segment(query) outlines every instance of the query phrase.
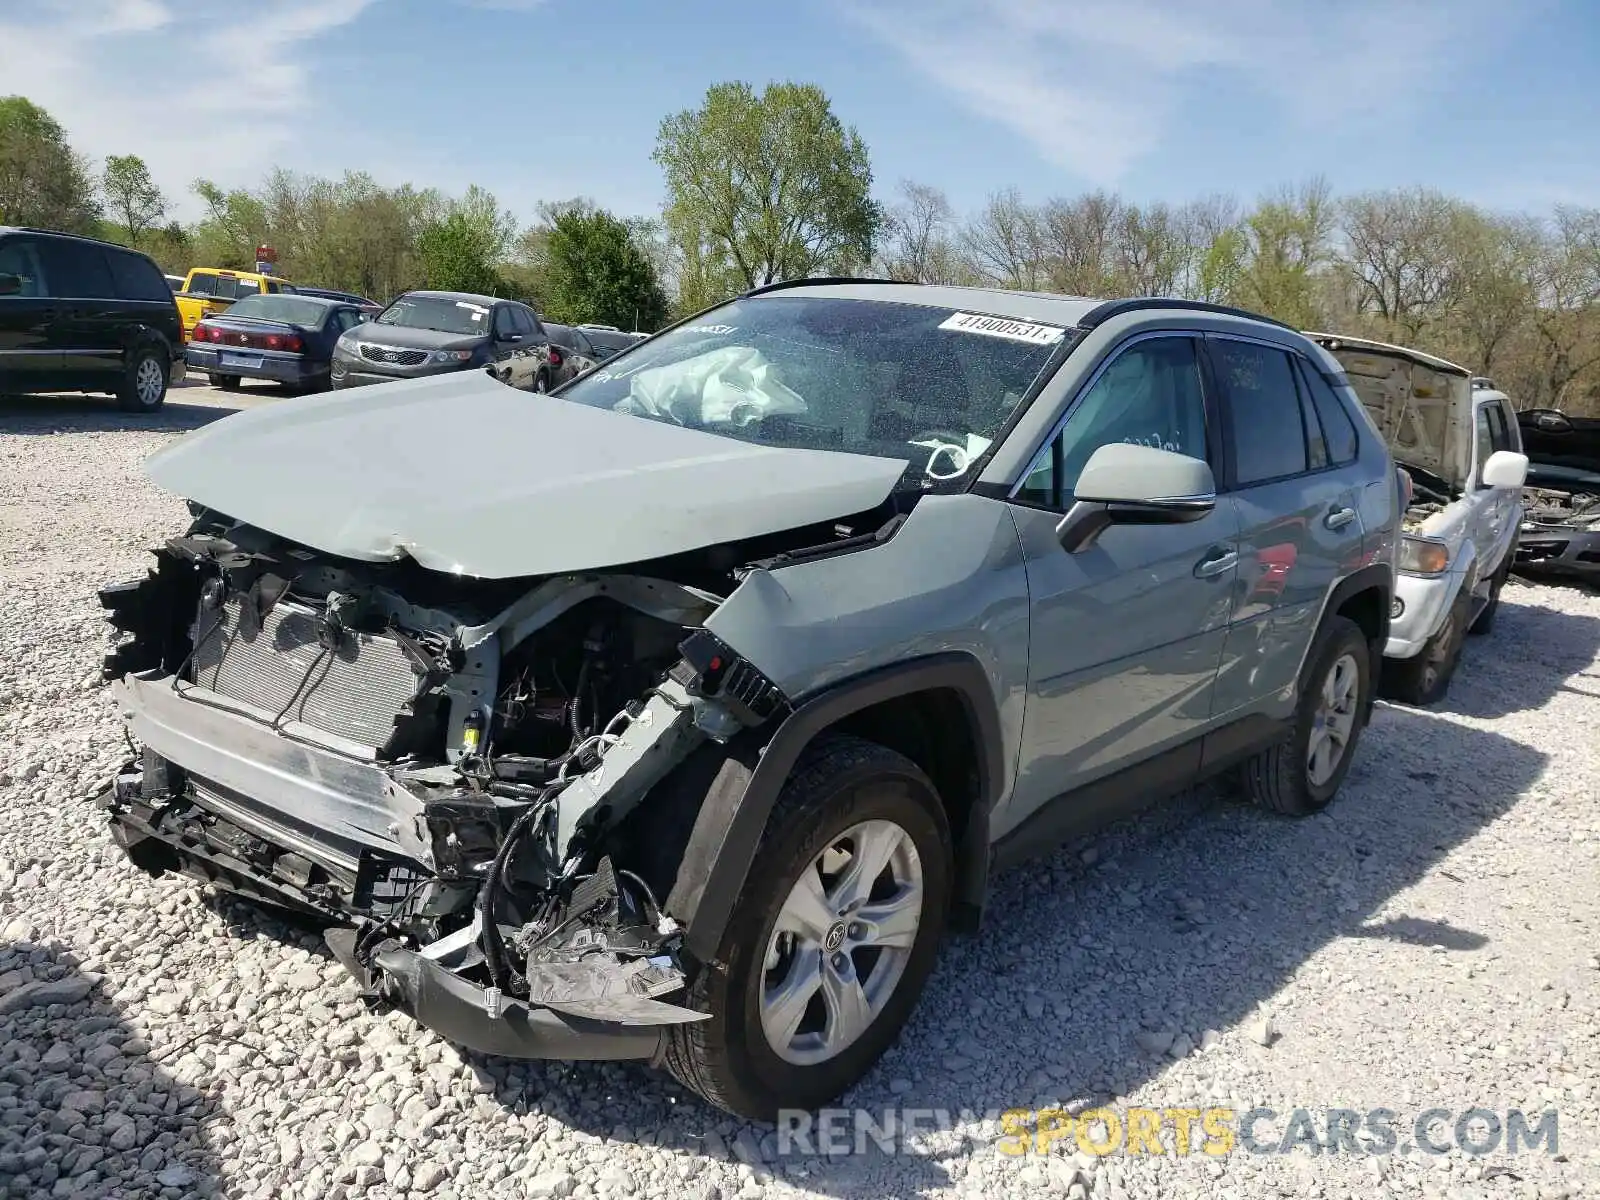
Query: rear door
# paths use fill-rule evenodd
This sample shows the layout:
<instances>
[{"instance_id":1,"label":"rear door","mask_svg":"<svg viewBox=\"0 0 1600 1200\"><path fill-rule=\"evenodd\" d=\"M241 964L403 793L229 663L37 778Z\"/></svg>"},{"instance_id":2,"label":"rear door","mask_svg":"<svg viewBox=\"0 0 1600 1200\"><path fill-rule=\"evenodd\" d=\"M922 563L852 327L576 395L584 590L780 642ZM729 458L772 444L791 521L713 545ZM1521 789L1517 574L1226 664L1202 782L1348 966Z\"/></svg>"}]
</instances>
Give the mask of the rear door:
<instances>
[{"instance_id":1,"label":"rear door","mask_svg":"<svg viewBox=\"0 0 1600 1200\"><path fill-rule=\"evenodd\" d=\"M0 240L0 275L16 276L16 288L0 295L0 393L48 390L59 385L61 354L50 340L56 307L37 248L38 239L22 235L9 235Z\"/></svg>"},{"instance_id":2,"label":"rear door","mask_svg":"<svg viewBox=\"0 0 1600 1200\"><path fill-rule=\"evenodd\" d=\"M1293 694L1302 663L1334 583L1361 562L1363 536L1354 477L1333 459L1303 370L1316 370L1298 355L1274 343L1212 333L1206 340L1211 369L1222 403L1227 452L1225 479L1239 522L1239 573L1216 690L1216 714L1223 719L1252 705Z\"/></svg>"},{"instance_id":3,"label":"rear door","mask_svg":"<svg viewBox=\"0 0 1600 1200\"><path fill-rule=\"evenodd\" d=\"M1056 538L1055 527L1073 500L1073 488L1089 456L1102 445L1134 441L1208 459L1216 470L1216 414L1205 393L1197 336L1174 332L1138 337L1111 352L1011 495L1012 512L1022 543L1031 601L1028 697L1012 814L1018 822L1059 795L1146 759L1175 779L1190 776L1199 763L1199 739L1211 715L1214 679L1226 636L1236 559L1237 513L1226 500L1202 520L1186 524L1112 526L1088 549L1069 555Z\"/></svg>"},{"instance_id":4,"label":"rear door","mask_svg":"<svg viewBox=\"0 0 1600 1200\"><path fill-rule=\"evenodd\" d=\"M122 304L126 319L121 331L125 352L134 342L148 337L151 332L158 333L171 349L178 346L181 340L175 301L158 268L147 257L134 252L106 246L104 253L111 272L113 285Z\"/></svg>"},{"instance_id":5,"label":"rear door","mask_svg":"<svg viewBox=\"0 0 1600 1200\"><path fill-rule=\"evenodd\" d=\"M126 317L115 288L105 254L98 244L64 237L41 238L40 253L58 299L57 315L51 330L52 345L61 352L61 387L100 391L115 389L123 371L122 330Z\"/></svg>"}]
</instances>

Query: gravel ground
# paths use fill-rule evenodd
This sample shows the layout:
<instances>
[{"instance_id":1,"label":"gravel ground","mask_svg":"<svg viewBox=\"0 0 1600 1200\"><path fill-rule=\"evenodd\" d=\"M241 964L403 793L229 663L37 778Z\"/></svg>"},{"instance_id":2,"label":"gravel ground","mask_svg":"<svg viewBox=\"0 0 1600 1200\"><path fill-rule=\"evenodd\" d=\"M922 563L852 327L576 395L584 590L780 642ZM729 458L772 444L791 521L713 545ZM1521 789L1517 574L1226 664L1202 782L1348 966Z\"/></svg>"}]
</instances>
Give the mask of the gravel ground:
<instances>
[{"instance_id":1,"label":"gravel ground","mask_svg":"<svg viewBox=\"0 0 1600 1200\"><path fill-rule=\"evenodd\" d=\"M956 1126L910 1154L780 1155L774 1131L730 1121L645 1067L520 1064L464 1056L399 1015L368 1012L313 934L212 897L180 878L144 878L113 848L89 797L125 754L117 719L95 677L101 638L95 587L142 570L143 548L180 527L184 510L143 481L138 462L173 436L226 411L188 390L157 419L123 417L98 402L0 404L0 1068L0 1194L110 1196L738 1196L1085 1195L1095 1197L1577 1197L1600 1190L1600 595L1574 587L1511 585L1496 634L1473 642L1451 698L1435 712L1380 707L1339 804L1307 822L1280 821L1209 791L999 879L985 937L951 943L903 1041L848 1101L878 1117L891 1106L946 1110ZM1256 1128L1259 1141L1275 1139L1292 1109L1394 1109L1404 1136L1422 1109L1559 1110L1559 1153L1262 1154L1091 1157L1064 1140L1048 1156L1006 1156L988 1109L1114 1106L1272 1108L1284 1117Z\"/></svg>"}]
</instances>

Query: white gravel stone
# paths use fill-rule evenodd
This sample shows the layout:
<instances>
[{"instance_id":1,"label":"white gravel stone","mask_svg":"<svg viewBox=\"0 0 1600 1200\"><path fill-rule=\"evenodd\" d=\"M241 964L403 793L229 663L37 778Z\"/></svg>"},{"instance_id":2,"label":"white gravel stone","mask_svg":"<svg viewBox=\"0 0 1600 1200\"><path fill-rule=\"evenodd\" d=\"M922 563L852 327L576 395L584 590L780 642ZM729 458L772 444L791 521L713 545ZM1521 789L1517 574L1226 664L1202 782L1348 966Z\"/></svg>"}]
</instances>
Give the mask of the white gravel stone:
<instances>
[{"instance_id":1,"label":"white gravel stone","mask_svg":"<svg viewBox=\"0 0 1600 1200\"><path fill-rule=\"evenodd\" d=\"M177 877L147 878L114 847L90 798L127 756L121 724L105 688L89 687L104 636L94 590L145 570L148 546L183 529L184 506L143 481L138 461L208 415L206 389L180 388L158 417L123 416L104 400L0 402L0 952L0 1195L194 1197L597 1197L1080 1196L1097 1200L1412 1197L1532 1200L1600 1195L1600 974L1600 595L1573 586L1510 584L1494 634L1471 639L1448 700L1426 713L1379 704L1338 803L1314 819L1286 822L1207 789L993 880L983 938L951 939L900 1043L845 1100L876 1120L888 1109L943 1109L953 1121L932 1155L781 1155L770 1131L726 1118L643 1066L502 1063L461 1054L400 1015L367 1012L315 936ZM1070 1107L1392 1108L1404 1119L1428 1107L1559 1107L1562 1154L1404 1155L1082 1156L1069 1140L1046 1159L1017 1162L995 1149L1001 1130L982 1115L1048 1100ZM1261 1052L1263 1014L1286 1035ZM241 402L288 403L269 390L247 389Z\"/></svg>"}]
</instances>

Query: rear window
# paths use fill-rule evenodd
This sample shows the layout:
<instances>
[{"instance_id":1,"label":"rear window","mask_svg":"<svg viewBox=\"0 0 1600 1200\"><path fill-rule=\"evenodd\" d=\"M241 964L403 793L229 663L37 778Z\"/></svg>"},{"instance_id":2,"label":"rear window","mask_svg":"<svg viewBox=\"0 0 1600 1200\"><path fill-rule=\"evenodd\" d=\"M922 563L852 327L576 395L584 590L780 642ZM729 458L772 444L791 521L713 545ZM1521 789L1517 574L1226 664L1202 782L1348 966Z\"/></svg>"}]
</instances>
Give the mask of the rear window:
<instances>
[{"instance_id":1,"label":"rear window","mask_svg":"<svg viewBox=\"0 0 1600 1200\"><path fill-rule=\"evenodd\" d=\"M241 298L226 314L230 317L245 317L284 322L310 328L319 328L330 309L328 305L304 298L290 295L255 295Z\"/></svg>"},{"instance_id":2,"label":"rear window","mask_svg":"<svg viewBox=\"0 0 1600 1200\"><path fill-rule=\"evenodd\" d=\"M189 278L185 289L188 294L197 295L215 295L219 277L213 273L194 273Z\"/></svg>"},{"instance_id":3,"label":"rear window","mask_svg":"<svg viewBox=\"0 0 1600 1200\"><path fill-rule=\"evenodd\" d=\"M163 275L153 263L141 255L118 250L106 250L105 252L118 295L125 299L148 301L169 302L172 294Z\"/></svg>"},{"instance_id":4,"label":"rear window","mask_svg":"<svg viewBox=\"0 0 1600 1200\"><path fill-rule=\"evenodd\" d=\"M1322 374L1308 363L1301 361L1299 365L1302 379L1309 394L1326 448L1329 460L1336 465L1352 462L1358 454L1358 436L1348 409L1335 393ZM1308 423L1308 428L1317 428Z\"/></svg>"},{"instance_id":5,"label":"rear window","mask_svg":"<svg viewBox=\"0 0 1600 1200\"><path fill-rule=\"evenodd\" d=\"M964 476L983 454L1069 334L1067 328L908 303L778 294L736 300L631 350L559 392L564 399L645 419L677 424L752 443L848 452L904 460L907 486Z\"/></svg>"},{"instance_id":6,"label":"rear window","mask_svg":"<svg viewBox=\"0 0 1600 1200\"><path fill-rule=\"evenodd\" d=\"M1212 344L1212 357L1220 382L1228 396L1227 416L1234 448L1236 477L1241 485L1264 482L1305 472L1308 468L1308 450L1299 397L1289 355L1283 350L1254 343L1217 338Z\"/></svg>"}]
</instances>

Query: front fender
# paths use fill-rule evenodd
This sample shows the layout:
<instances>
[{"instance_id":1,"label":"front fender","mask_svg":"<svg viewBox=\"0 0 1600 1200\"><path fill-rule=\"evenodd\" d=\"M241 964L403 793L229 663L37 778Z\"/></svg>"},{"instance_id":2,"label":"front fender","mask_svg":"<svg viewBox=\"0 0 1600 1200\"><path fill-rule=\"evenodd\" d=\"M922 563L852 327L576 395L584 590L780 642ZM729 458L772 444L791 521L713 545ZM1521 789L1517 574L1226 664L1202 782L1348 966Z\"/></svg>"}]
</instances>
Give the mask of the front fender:
<instances>
[{"instance_id":1,"label":"front fender","mask_svg":"<svg viewBox=\"0 0 1600 1200\"><path fill-rule=\"evenodd\" d=\"M835 686L805 701L782 722L765 745L738 741L731 744L699 811L666 907L685 927L688 947L701 962L712 962L750 870L775 801L804 749L820 734L852 714L879 703L919 692L950 688L960 696L978 751L978 793L966 829L952 831L957 843L957 900L980 906L988 868L988 814L1004 780L1004 753L998 707L985 669L975 657L957 651L884 667Z\"/></svg>"}]
</instances>

